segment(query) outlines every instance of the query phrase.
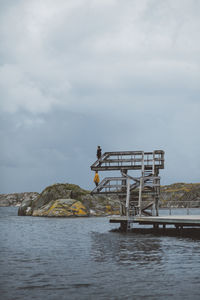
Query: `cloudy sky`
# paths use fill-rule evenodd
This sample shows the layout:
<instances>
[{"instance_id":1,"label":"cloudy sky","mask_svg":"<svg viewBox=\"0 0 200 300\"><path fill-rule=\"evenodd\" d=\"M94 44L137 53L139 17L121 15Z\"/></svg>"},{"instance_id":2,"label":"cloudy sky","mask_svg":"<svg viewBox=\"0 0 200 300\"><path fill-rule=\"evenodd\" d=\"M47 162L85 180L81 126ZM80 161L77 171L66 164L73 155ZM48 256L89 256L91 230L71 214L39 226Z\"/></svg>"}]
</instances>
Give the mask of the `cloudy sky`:
<instances>
[{"instance_id":1,"label":"cloudy sky","mask_svg":"<svg viewBox=\"0 0 200 300\"><path fill-rule=\"evenodd\" d=\"M91 189L93 185L93 175L89 167L96 159L96 147L101 144L103 151L164 149L166 156L165 170L161 171L162 185L177 182L200 182L200 22L200 0L192 0L38 0L0 0L0 137L1 143L0 152L0 193L32 191L40 192L48 185L58 182L67 182L79 184L83 188Z\"/></svg>"}]
</instances>

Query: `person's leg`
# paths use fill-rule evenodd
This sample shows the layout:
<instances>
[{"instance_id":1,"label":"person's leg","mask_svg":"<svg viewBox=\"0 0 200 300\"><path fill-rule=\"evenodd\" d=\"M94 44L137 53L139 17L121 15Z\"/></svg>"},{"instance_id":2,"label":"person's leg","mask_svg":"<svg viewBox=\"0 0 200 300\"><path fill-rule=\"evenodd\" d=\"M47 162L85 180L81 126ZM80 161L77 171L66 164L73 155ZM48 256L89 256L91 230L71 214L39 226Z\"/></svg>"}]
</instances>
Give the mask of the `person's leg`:
<instances>
[{"instance_id":1,"label":"person's leg","mask_svg":"<svg viewBox=\"0 0 200 300\"><path fill-rule=\"evenodd\" d=\"M101 167L101 162L99 160L99 164ZM101 156L97 158L99 159L98 160L102 157Z\"/></svg>"}]
</instances>

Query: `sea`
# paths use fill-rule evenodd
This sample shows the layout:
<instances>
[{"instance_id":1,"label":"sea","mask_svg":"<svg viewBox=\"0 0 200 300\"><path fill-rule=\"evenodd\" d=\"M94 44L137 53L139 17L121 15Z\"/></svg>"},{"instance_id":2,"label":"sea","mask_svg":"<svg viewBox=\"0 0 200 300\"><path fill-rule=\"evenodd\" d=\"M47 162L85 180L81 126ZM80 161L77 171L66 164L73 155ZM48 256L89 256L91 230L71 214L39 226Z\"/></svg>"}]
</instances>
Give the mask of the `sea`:
<instances>
[{"instance_id":1,"label":"sea","mask_svg":"<svg viewBox=\"0 0 200 300\"><path fill-rule=\"evenodd\" d=\"M124 233L118 230L119 224L110 224L108 217L74 218L46 218L17 216L17 207L0 207L0 300L44 299L48 300L77 299L137 299L193 299L200 299L200 235L198 230L194 235L189 230L186 235L171 228L164 234L156 234L147 228L139 230L139 225L134 225L135 231ZM191 214L200 214L200 209L194 209ZM180 208L175 214L184 214ZM166 209L162 214L167 214Z\"/></svg>"}]
</instances>

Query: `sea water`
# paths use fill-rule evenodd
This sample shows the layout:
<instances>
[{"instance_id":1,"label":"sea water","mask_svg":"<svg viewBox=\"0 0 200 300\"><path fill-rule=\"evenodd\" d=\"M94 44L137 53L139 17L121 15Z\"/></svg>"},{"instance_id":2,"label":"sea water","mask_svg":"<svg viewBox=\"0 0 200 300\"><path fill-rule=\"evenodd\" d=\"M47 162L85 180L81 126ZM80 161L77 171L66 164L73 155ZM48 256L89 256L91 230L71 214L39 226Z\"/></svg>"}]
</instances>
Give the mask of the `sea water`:
<instances>
[{"instance_id":1,"label":"sea water","mask_svg":"<svg viewBox=\"0 0 200 300\"><path fill-rule=\"evenodd\" d=\"M112 230L118 227L118 224L109 224L108 218L46 218L17 216L17 207L1 207L0 212L0 300L43 299L51 300L74 299L200 299L200 236L183 236L179 234L174 236L162 235L155 235L151 233L123 233ZM200 210L193 210L194 214L199 214Z\"/></svg>"}]
</instances>

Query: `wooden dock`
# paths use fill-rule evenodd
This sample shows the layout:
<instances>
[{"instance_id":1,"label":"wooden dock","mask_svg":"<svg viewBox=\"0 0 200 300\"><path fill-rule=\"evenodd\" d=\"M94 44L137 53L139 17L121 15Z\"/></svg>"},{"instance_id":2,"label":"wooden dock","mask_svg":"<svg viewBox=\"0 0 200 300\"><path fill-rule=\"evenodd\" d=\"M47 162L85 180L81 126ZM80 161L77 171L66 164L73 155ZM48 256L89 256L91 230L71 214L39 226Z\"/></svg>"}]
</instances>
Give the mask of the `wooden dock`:
<instances>
[{"instance_id":1,"label":"wooden dock","mask_svg":"<svg viewBox=\"0 0 200 300\"><path fill-rule=\"evenodd\" d=\"M141 225L151 225L155 228L159 228L159 226L161 226L165 229L167 225L174 225L178 230L178 228L189 227L200 227L200 215L178 215L170 216L172 215L168 216L147 216L149 217L143 216L136 216L132 217L122 216L114 216L110 218L110 223L120 223L122 230L124 227L124 229L128 228L131 223L137 223Z\"/></svg>"}]
</instances>

